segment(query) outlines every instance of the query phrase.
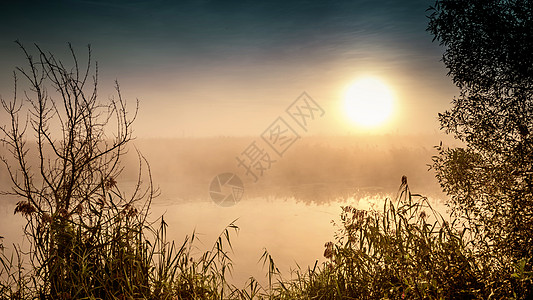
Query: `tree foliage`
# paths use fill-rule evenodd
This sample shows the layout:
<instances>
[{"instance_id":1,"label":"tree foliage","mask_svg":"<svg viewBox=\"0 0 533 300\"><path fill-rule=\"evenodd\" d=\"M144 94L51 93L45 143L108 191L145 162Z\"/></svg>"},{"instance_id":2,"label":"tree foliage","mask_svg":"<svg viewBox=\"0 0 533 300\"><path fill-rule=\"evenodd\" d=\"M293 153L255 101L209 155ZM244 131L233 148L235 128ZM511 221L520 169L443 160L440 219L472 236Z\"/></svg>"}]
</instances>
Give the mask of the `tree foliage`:
<instances>
[{"instance_id":1,"label":"tree foliage","mask_svg":"<svg viewBox=\"0 0 533 300\"><path fill-rule=\"evenodd\" d=\"M446 48L443 61L449 71L449 75L460 90L460 95L453 100L451 109L439 115L441 126L447 133L454 134L465 146L451 149L438 146L440 154L434 158L434 166L443 189L451 196L453 206L458 214L469 219L478 233L484 237L483 244L503 257L518 258L533 257L533 176L533 3L526 0L439 0L430 10L428 31Z\"/></svg>"}]
</instances>

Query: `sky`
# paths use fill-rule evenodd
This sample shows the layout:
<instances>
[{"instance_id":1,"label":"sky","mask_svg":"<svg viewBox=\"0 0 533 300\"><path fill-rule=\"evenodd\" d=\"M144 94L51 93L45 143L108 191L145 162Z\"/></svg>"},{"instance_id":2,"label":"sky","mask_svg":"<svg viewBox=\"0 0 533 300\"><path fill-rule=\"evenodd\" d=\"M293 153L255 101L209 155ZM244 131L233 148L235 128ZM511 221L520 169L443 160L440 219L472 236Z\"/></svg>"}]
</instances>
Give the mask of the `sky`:
<instances>
[{"instance_id":1,"label":"sky","mask_svg":"<svg viewBox=\"0 0 533 300\"><path fill-rule=\"evenodd\" d=\"M458 91L446 75L447 71L441 61L443 50L427 31L427 10L434 0L373 1L211 1L123 0L109 1L97 0L29 1L21 0L3 4L0 14L0 94L5 100L12 97L13 85L12 72L16 66L24 66L24 56L14 41L19 40L30 49L34 43L69 62L67 43L71 43L79 56L86 56L87 44L91 45L93 59L98 61L100 97L112 97L114 79L119 81L123 95L129 102L140 101L139 117L133 127L137 137L226 136L259 135L280 116L286 116L286 109L305 91L323 110L325 114L315 120L305 133L317 135L374 134L432 134L439 131L437 114L447 109ZM357 79L369 76L378 78L387 85L394 96L394 110L387 122L375 128L363 128L348 121L342 104L348 87Z\"/></svg>"}]
</instances>

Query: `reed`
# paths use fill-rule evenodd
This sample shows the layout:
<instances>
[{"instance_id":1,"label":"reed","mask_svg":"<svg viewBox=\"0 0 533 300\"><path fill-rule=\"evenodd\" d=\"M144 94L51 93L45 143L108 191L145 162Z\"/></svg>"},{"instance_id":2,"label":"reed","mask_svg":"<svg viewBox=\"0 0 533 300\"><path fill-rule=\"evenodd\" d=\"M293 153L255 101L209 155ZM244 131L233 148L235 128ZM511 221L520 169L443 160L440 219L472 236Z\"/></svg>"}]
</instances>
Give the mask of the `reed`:
<instances>
[{"instance_id":1,"label":"reed","mask_svg":"<svg viewBox=\"0 0 533 300\"><path fill-rule=\"evenodd\" d=\"M527 299L533 294L532 284L533 272L527 270L527 264L532 258L524 258L517 262L507 261L490 253L480 252L476 245L481 236L458 219L444 217L432 208L427 198L411 192L404 177L396 200L386 199L382 210L365 211L349 206L343 207L335 241L326 243L324 254L327 261L320 266L316 264L303 271L298 267L294 272L291 280L284 280L280 277L274 293L277 299L480 299L495 298Z\"/></svg>"},{"instance_id":2,"label":"reed","mask_svg":"<svg viewBox=\"0 0 533 300\"><path fill-rule=\"evenodd\" d=\"M166 240L168 226L163 216L155 222L147 222L148 205L138 211L134 206L109 204L107 208L94 213L93 220L100 220L91 227L76 225L68 218L57 216L48 221L46 236L55 236L35 246L47 249L52 253L44 265L35 265L29 269L23 266L24 253L16 249L9 258L2 250L0 272L3 279L0 285L0 298L6 299L154 299L457 299L513 298L526 299L531 293L532 272L527 269L528 258L503 264L503 260L478 251L475 232L457 219L443 216L433 209L425 196L411 193L406 181L401 185L397 199L384 201L382 209L365 211L351 206L342 207L335 240L325 244L324 256L327 261L302 268L297 266L287 279L279 270L274 259L266 249L260 257L269 285L263 286L252 276L242 288L229 283L232 270L232 235L240 230L233 221L223 230L210 249L198 255L193 255L198 238L194 232L180 244ZM39 274L44 270L48 270L45 276Z\"/></svg>"}]
</instances>

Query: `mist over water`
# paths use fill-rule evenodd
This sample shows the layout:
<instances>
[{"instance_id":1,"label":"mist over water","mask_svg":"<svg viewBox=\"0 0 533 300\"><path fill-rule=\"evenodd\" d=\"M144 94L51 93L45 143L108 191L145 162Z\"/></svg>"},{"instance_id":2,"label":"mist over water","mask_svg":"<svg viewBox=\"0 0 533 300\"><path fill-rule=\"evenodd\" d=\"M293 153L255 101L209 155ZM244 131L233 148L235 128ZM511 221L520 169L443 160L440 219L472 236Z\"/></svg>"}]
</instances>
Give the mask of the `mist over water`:
<instances>
[{"instance_id":1,"label":"mist over water","mask_svg":"<svg viewBox=\"0 0 533 300\"><path fill-rule=\"evenodd\" d=\"M440 142L438 136L403 136L381 135L332 137L304 136L272 164L256 182L237 162L236 157L253 141L254 137L231 137L152 139L137 139L132 144L149 162L153 183L160 188L160 196L153 200L150 218L155 221L163 215L169 225L168 238L180 245L186 236L195 232L199 240L197 253L210 249L218 236L234 219L240 228L239 236L233 236L234 264L233 282L240 287L251 275L266 284L265 271L259 262L260 255L267 249L281 269L285 277L290 277L290 269L299 265L304 269L318 261L323 261L324 243L334 240L335 227L331 221L337 220L343 205L350 205L363 209L380 209L383 199L396 197L403 175L407 176L411 192L426 195L439 210L444 211L443 195L432 172L427 170L435 151L432 147ZM217 175L226 172L234 173L242 179L244 186L243 198L234 206L223 208L212 201L208 192L210 182ZM22 228L24 221L20 215L13 215L16 199L4 198L0 207L0 225L6 246L22 241ZM127 193L138 176L139 163L137 153L133 147L123 159L124 170L117 180L120 188ZM8 178L1 177L3 189L8 186Z\"/></svg>"},{"instance_id":2,"label":"mist over water","mask_svg":"<svg viewBox=\"0 0 533 300\"><path fill-rule=\"evenodd\" d=\"M411 187L421 194L433 197L443 197L433 173L428 170L432 155L437 154L433 147L440 142L439 136L403 136L381 135L379 136L355 136L333 137L306 136L293 145L282 157L276 157L274 163L255 181L253 177L246 174L246 170L238 165L236 158L253 141L253 137L224 137L202 138L160 139L141 139L135 141L135 146L146 158L150 164L154 183L161 187L161 200L174 202L209 201L207 190L212 178L220 173L229 172L237 174L245 184L244 202L247 198L262 197L289 197L298 202L322 204L353 196L361 197L371 195L393 193L397 191L402 175L407 176ZM133 150L124 160L127 167L122 175L125 180L133 180L137 174L137 158Z\"/></svg>"}]
</instances>

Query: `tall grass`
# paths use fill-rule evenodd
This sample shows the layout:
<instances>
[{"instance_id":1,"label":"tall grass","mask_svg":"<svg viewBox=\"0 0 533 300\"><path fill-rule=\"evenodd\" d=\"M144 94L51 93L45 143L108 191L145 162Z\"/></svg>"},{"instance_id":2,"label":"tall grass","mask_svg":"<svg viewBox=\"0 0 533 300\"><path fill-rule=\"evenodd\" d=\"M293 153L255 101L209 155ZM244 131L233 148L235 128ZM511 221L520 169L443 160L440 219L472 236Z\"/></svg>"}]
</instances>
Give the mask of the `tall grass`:
<instances>
[{"instance_id":1,"label":"tall grass","mask_svg":"<svg viewBox=\"0 0 533 300\"><path fill-rule=\"evenodd\" d=\"M23 264L25 255L16 248L9 257L3 247L0 257L0 275L2 279L0 283L0 299L33 299L37 298L52 299L219 299L235 290L227 283L227 276L231 273L232 265L229 255L231 251L231 234L239 229L233 222L226 227L216 241L213 247L198 257L192 255L196 235L187 236L181 245L177 246L174 241L166 241L167 224L162 216L155 224L146 221L146 215L139 214L134 207L129 207L109 219L102 212L97 217L102 219L97 226L89 228L74 227L65 219L60 217L51 221L50 230L52 236L45 243L52 253L44 265Z\"/></svg>"},{"instance_id":2,"label":"tall grass","mask_svg":"<svg viewBox=\"0 0 533 300\"><path fill-rule=\"evenodd\" d=\"M198 238L194 232L180 244L166 239L168 225L162 217L152 224L146 220L147 205L138 209L133 205L110 206L95 215L97 227L72 226L67 217L55 216L46 222L50 237L47 247L64 255L51 255L45 266L37 266L33 269L25 269L22 262L25 255L19 249L9 257L2 251L0 270L0 298L5 299L224 299L476 299L501 298L526 299L532 295L533 274L528 267L531 257L514 262L480 251L476 246L479 237L475 230L448 216L443 216L433 209L425 197L411 193L405 179L395 199L385 199L382 208L366 211L350 206L342 207L338 229L334 240L325 244L325 262L304 268L298 266L286 278L279 270L274 259L266 249L259 260L263 265L269 284L264 287L252 276L242 288L229 283L232 270L232 236L239 230L234 221L224 229L210 249L198 255L194 255ZM35 277L46 269L48 273Z\"/></svg>"},{"instance_id":3,"label":"tall grass","mask_svg":"<svg viewBox=\"0 0 533 300\"><path fill-rule=\"evenodd\" d=\"M480 252L476 245L481 236L473 229L458 220L444 217L432 208L427 198L410 192L404 177L397 198L393 200L385 199L382 210L365 211L349 206L343 207L335 241L326 243L324 255L327 261L320 265L316 264L304 270L297 268L293 273L291 279L283 279L279 274L274 294L277 299L497 299L503 298L518 299L529 299L533 294L533 273L527 265L531 258L524 258L516 263L486 252Z\"/></svg>"}]
</instances>

